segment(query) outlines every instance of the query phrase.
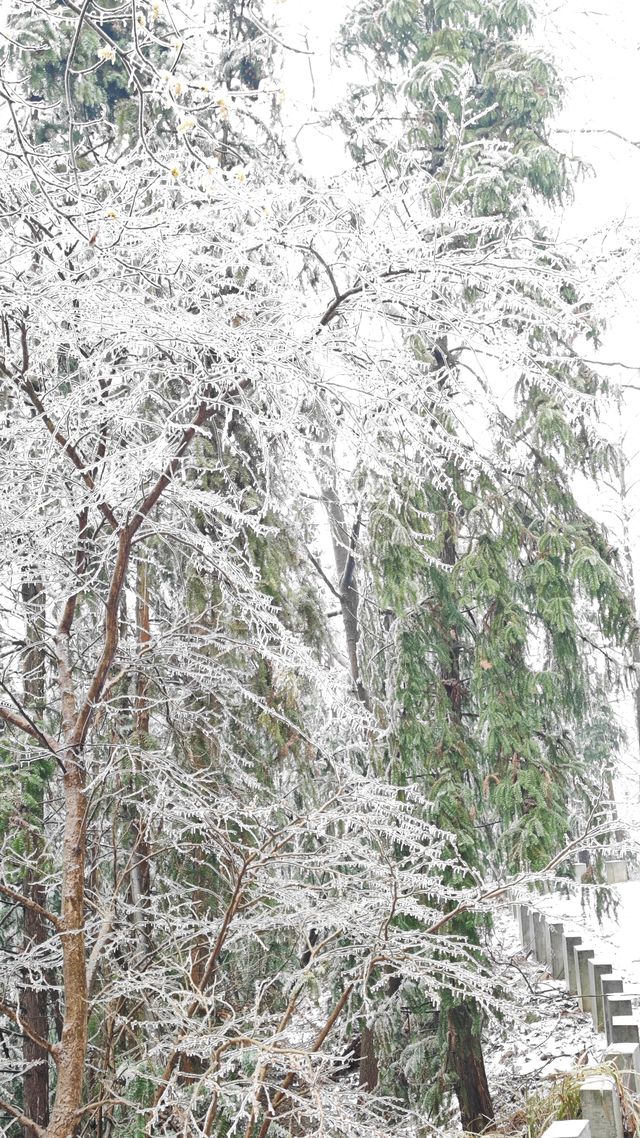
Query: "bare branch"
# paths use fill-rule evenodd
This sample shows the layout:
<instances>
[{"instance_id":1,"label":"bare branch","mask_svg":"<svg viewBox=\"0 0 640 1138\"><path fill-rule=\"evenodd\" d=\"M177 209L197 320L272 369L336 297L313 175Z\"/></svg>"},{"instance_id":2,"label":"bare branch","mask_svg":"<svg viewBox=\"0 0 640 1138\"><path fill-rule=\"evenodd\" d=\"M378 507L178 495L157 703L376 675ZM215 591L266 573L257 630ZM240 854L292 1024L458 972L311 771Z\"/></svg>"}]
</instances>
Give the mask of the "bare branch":
<instances>
[{"instance_id":1,"label":"bare branch","mask_svg":"<svg viewBox=\"0 0 640 1138\"><path fill-rule=\"evenodd\" d=\"M341 595L324 571L319 561L308 548L304 547L309 559L327 587L335 597L339 600Z\"/></svg>"},{"instance_id":2,"label":"bare branch","mask_svg":"<svg viewBox=\"0 0 640 1138\"><path fill-rule=\"evenodd\" d=\"M46 1138L46 1131L37 1124L20 1110L4 1100L0 1099L0 1110L4 1111L18 1121L21 1125L29 1130L39 1138Z\"/></svg>"},{"instance_id":3,"label":"bare branch","mask_svg":"<svg viewBox=\"0 0 640 1138\"><path fill-rule=\"evenodd\" d=\"M0 680L0 685L7 693L21 713L17 714L10 709L0 704L0 718L32 737L50 752L51 752L59 763L59 747L56 741L40 729L31 719L3 682Z\"/></svg>"},{"instance_id":4,"label":"bare branch","mask_svg":"<svg viewBox=\"0 0 640 1138\"><path fill-rule=\"evenodd\" d=\"M48 414L40 397L30 380L23 373L20 377L12 375L0 362L0 368L25 394L45 425L49 432L79 472L85 485L92 493L96 493L97 489L93 478L89 470L90 464L86 462L74 445L67 440L62 432L55 425ZM119 524L112 509L106 501L98 500L97 507L113 529L118 529Z\"/></svg>"},{"instance_id":5,"label":"bare branch","mask_svg":"<svg viewBox=\"0 0 640 1138\"><path fill-rule=\"evenodd\" d=\"M59 917L41 906L36 902L3 883L0 883L0 894L4 896L12 902L30 910L36 913L48 922L53 925L58 932L63 928L63 922Z\"/></svg>"},{"instance_id":6,"label":"bare branch","mask_svg":"<svg viewBox=\"0 0 640 1138\"><path fill-rule=\"evenodd\" d=\"M590 128L586 127L570 128L553 127L553 133L558 134L577 135L575 134L594 135L608 135L634 148L640 148L640 141L630 139L629 137L611 128Z\"/></svg>"},{"instance_id":7,"label":"bare branch","mask_svg":"<svg viewBox=\"0 0 640 1138\"><path fill-rule=\"evenodd\" d=\"M17 1011L0 1000L0 1014L3 1014L14 1023L19 1029L21 1033L25 1035L35 1043L43 1050L47 1051L58 1064L60 1055L60 1046L49 1042L48 1040L44 1039L31 1029L30 1025L21 1018Z\"/></svg>"},{"instance_id":8,"label":"bare branch","mask_svg":"<svg viewBox=\"0 0 640 1138\"><path fill-rule=\"evenodd\" d=\"M197 431L213 412L214 405L209 394L201 401L192 423L183 430L181 438L174 455L152 489L136 510L133 517L119 535L118 552L106 603L103 649L89 686L86 698L75 719L70 739L71 748L75 751L82 747L92 717L102 694L118 646L118 617L119 603L128 567L133 539L145 519L157 503L179 469L182 458L189 447Z\"/></svg>"}]
</instances>

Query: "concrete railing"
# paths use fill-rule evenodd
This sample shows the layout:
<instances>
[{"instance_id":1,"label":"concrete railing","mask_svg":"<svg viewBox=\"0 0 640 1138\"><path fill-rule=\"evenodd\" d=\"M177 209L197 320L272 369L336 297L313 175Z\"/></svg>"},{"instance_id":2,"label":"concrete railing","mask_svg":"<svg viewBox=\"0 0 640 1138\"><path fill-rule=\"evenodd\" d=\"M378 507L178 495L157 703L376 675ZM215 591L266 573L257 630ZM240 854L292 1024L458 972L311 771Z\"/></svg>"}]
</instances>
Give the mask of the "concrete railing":
<instances>
[{"instance_id":1,"label":"concrete railing","mask_svg":"<svg viewBox=\"0 0 640 1138\"><path fill-rule=\"evenodd\" d=\"M617 860L612 860L604 862L605 878L607 884L617 884L625 882L629 880L627 863L622 858ZM572 864L573 875L576 882L581 883L587 871L588 867L585 863L579 861Z\"/></svg>"},{"instance_id":2,"label":"concrete railing","mask_svg":"<svg viewBox=\"0 0 640 1138\"><path fill-rule=\"evenodd\" d=\"M581 1120L556 1121L545 1132L542 1138L624 1138L621 1103L616 1080L609 1075L596 1075L585 1078L580 1087Z\"/></svg>"},{"instance_id":3,"label":"concrete railing","mask_svg":"<svg viewBox=\"0 0 640 1138\"><path fill-rule=\"evenodd\" d=\"M565 933L562 923L548 918L529 904L519 903L514 906L522 948L547 968L554 979L564 980L569 992L576 996L583 1010L591 1015L595 1030L605 1034L608 1046L605 1052L605 1062L617 1068L621 1084L633 1094L640 1094L640 1033L638 1024L632 1014L631 999L624 994L623 979L614 975L612 963L597 958L595 947L583 942L582 936L573 932ZM610 1075L599 1073L584 1079L580 1089L582 1119L552 1123L542 1138L624 1138L620 1097L616 1080Z\"/></svg>"},{"instance_id":4,"label":"concrete railing","mask_svg":"<svg viewBox=\"0 0 640 1138\"><path fill-rule=\"evenodd\" d=\"M608 1044L623 1043L636 1043L640 1049L640 1030L633 1016L630 998L624 994L623 980L614 974L612 963L596 957L596 947L584 942L581 933L566 932L561 922L548 920L544 914L527 903L519 903L514 906L517 917L521 944L525 952L546 966L553 978L564 980L569 992L577 997L584 1012L591 1015L595 1030L604 1033Z\"/></svg>"}]
</instances>

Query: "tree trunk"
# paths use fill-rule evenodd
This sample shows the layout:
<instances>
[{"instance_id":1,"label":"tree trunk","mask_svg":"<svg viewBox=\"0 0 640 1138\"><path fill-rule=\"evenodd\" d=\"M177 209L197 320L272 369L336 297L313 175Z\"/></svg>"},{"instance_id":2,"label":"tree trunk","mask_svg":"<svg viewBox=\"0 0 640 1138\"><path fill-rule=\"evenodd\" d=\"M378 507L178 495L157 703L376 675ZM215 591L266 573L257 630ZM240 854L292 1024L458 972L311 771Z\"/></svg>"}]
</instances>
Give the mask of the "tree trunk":
<instances>
[{"instance_id":1,"label":"tree trunk","mask_svg":"<svg viewBox=\"0 0 640 1138\"><path fill-rule=\"evenodd\" d=\"M132 813L133 848L131 856L130 885L138 957L142 961L150 948L149 924L148 915L151 885L150 878L150 850L146 834L145 824L138 805L134 804ZM148 697L148 686L142 662L140 671L136 677L135 714L135 743L140 752L138 757L134 746L134 784L144 776L143 755L149 744L150 708ZM148 571L146 563L141 557L136 565L136 625L137 645L140 658L147 649L151 640Z\"/></svg>"},{"instance_id":2,"label":"tree trunk","mask_svg":"<svg viewBox=\"0 0 640 1138\"><path fill-rule=\"evenodd\" d=\"M339 500L336 487L324 484L322 488L323 497L329 518L337 580L337 590L340 606L351 677L358 698L366 708L370 710L370 697L361 675L358 656L358 644L360 637L359 598L356 577L356 562L360 532L360 518L359 514L350 529L347 525L342 504Z\"/></svg>"},{"instance_id":3,"label":"tree trunk","mask_svg":"<svg viewBox=\"0 0 640 1138\"><path fill-rule=\"evenodd\" d=\"M455 1092L459 1103L462 1130L473 1133L480 1133L494 1123L494 1112L487 1080L482 1051L480 1033L475 1026L474 1006L467 1003L448 1009L448 1067L453 1071Z\"/></svg>"},{"instance_id":4,"label":"tree trunk","mask_svg":"<svg viewBox=\"0 0 640 1138\"><path fill-rule=\"evenodd\" d=\"M44 1130L49 1122L49 1053L24 1034L22 1047L24 1063L30 1065L23 1075L23 1107L25 1115ZM20 991L19 1010L21 1021L43 1039L48 1039L48 1004L47 991L26 986ZM43 943L48 937L42 916L30 909L25 907L23 920L24 946L26 953L34 945ZM44 908L46 901L45 892L30 870L25 877L23 886L26 896ZM23 1128L24 1138L32 1138L33 1132L26 1124Z\"/></svg>"},{"instance_id":5,"label":"tree trunk","mask_svg":"<svg viewBox=\"0 0 640 1138\"><path fill-rule=\"evenodd\" d=\"M84 907L86 844L86 815L85 774L80 756L74 753L66 756L64 782L65 804L65 824L63 844L62 918L65 927L61 935L63 952L64 1018L55 1102L46 1138L71 1138L79 1122L78 1112L82 1099L82 1090L87 1043L87 983L84 926Z\"/></svg>"},{"instance_id":6,"label":"tree trunk","mask_svg":"<svg viewBox=\"0 0 640 1138\"><path fill-rule=\"evenodd\" d=\"M359 1084L365 1091L372 1092L376 1088L379 1077L378 1062L375 1047L374 1028L363 1023L361 1034L361 1044L359 1074Z\"/></svg>"},{"instance_id":7,"label":"tree trunk","mask_svg":"<svg viewBox=\"0 0 640 1138\"><path fill-rule=\"evenodd\" d=\"M45 605L43 586L38 579L24 582L21 592L25 608L26 639L28 646L23 662L24 704L38 720L42 713L45 696L45 658L43 648ZM44 1130L49 1122L49 1053L25 1033L22 1047L24 1063L28 1065L23 1078L23 1107L25 1115ZM22 805L25 828L25 853L32 863L24 873L22 889L25 895L42 907L46 909L46 893L38 878L37 865L42 853L42 833L44 822L44 789L42 785L35 791L32 786L29 798L30 806ZM30 986L28 972L24 972L19 999L20 1020L42 1039L49 1039L47 990ZM26 953L34 946L46 942L48 930L40 913L25 907L23 911L23 945ZM25 1125L23 1129L24 1138L32 1138L33 1131Z\"/></svg>"},{"instance_id":8,"label":"tree trunk","mask_svg":"<svg viewBox=\"0 0 640 1138\"><path fill-rule=\"evenodd\" d=\"M366 709L371 710L371 699L361 676L358 655L358 642L360 637L359 602L356 574L356 562L360 532L360 514L349 531L343 508L334 486L325 485L322 490L329 519L336 571L337 585L351 677L357 697ZM364 1091L372 1092L378 1084L379 1073L373 1026L363 1022L360 1030L359 1084Z\"/></svg>"},{"instance_id":9,"label":"tree trunk","mask_svg":"<svg viewBox=\"0 0 640 1138\"><path fill-rule=\"evenodd\" d=\"M483 1059L481 1036L475 1006L469 1001L448 1009L448 1059L455 1076L455 1090L458 1100L463 1130L475 1133L481 1132L493 1120L494 1112ZM452 721L460 726L462 719L462 708L465 690L460 667L461 646L458 628L452 628L448 665L443 671L443 682L446 687ZM443 561L453 567L457 562L457 518L452 510L448 515L443 536Z\"/></svg>"}]
</instances>

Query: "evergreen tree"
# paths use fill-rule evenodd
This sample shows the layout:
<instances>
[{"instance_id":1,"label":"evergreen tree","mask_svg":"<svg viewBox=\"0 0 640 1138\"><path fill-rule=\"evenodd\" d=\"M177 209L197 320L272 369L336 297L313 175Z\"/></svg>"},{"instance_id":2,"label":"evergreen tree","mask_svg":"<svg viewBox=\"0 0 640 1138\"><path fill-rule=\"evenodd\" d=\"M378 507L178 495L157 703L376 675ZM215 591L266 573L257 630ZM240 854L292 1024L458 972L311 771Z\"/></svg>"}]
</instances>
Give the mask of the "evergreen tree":
<instances>
[{"instance_id":1,"label":"evergreen tree","mask_svg":"<svg viewBox=\"0 0 640 1138\"><path fill-rule=\"evenodd\" d=\"M534 16L526 3L427 2L361 3L345 32L345 51L363 59L369 82L353 89L340 114L351 149L375 195L396 194L421 176L425 198L407 206L410 223L428 230L443 264L421 322L406 308L400 320L427 392L422 411L434 432L420 472L402 470L387 486L381 480L379 505L372 507L368 547L376 599L384 613L385 653L375 650L372 676L392 731L388 761L397 779L422 779L438 826L453 833L469 871L457 883L468 886L486 866L541 869L568 838L579 799L589 815L603 770L587 775L590 754L577 748L577 727L597 711L596 684L590 683L585 614L588 609L607 640L623 643L635 624L606 534L578 505L571 489L572 472L598 474L612 459L596 437L594 407L602 388L571 346L576 311L585 312L575 288L576 269L552 244L537 217L536 198L548 203L561 200L570 188L565 159L548 143L547 126L560 96L558 77L549 62L526 45ZM440 1004L440 1073L458 1096L464 1130L483 1130L493 1115L480 1044L481 1018L476 1008L444 989ZM524 341L524 366L509 368L514 392L467 333L473 318L494 323L496 342ZM392 1085L410 1096L427 1083L440 1098L443 1078L426 1078L413 1053L411 1078L403 1061ZM503 266L502 298L476 270L483 256ZM486 459L479 465L464 445L473 436L482 440ZM455 927L473 943L478 943L478 925L466 918ZM465 386L465 371L477 385L475 392ZM478 405L478 389L490 410Z\"/></svg>"}]
</instances>

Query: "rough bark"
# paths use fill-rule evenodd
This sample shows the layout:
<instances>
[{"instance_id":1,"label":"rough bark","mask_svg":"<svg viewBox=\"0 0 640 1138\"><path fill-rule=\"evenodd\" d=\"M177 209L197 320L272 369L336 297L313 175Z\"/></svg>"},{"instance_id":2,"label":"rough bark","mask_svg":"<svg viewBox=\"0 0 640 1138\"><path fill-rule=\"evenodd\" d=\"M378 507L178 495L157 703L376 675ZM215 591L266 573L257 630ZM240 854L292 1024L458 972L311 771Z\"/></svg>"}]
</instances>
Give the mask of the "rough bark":
<instances>
[{"instance_id":1,"label":"rough bark","mask_svg":"<svg viewBox=\"0 0 640 1138\"><path fill-rule=\"evenodd\" d=\"M375 1045L374 1028L363 1023L361 1034L361 1042L359 1072L359 1085L368 1092L374 1091L378 1083L379 1075L379 1068Z\"/></svg>"},{"instance_id":2,"label":"rough bark","mask_svg":"<svg viewBox=\"0 0 640 1138\"><path fill-rule=\"evenodd\" d=\"M448 1010L448 1053L449 1069L453 1072L455 1092L459 1102L462 1130L473 1133L481 1133L493 1124L494 1113L487 1080L481 1045L480 1034L475 1025L475 1010L468 1002Z\"/></svg>"},{"instance_id":3,"label":"rough bark","mask_svg":"<svg viewBox=\"0 0 640 1138\"><path fill-rule=\"evenodd\" d=\"M130 887L138 955L142 959L150 948L148 913L151 884L150 877L150 852L144 820L137 805L134 805L132 813L133 847L131 856ZM134 769L138 779L143 773L143 756L148 743L150 720L150 708L147 692L148 686L143 660L136 679L135 712L135 739L139 753L139 757L134 756ZM148 570L145 560L138 560L136 574L136 624L139 659L143 657L151 641Z\"/></svg>"},{"instance_id":4,"label":"rough bark","mask_svg":"<svg viewBox=\"0 0 640 1138\"><path fill-rule=\"evenodd\" d=\"M45 690L45 660L43 648L44 624L44 594L41 582L35 580L25 582L22 587L22 598L25 606L27 650L23 662L25 707L38 719L43 709ZM49 1122L49 1053L25 1032L23 1036L23 1059L27 1067L23 1079L23 1102L24 1114L43 1130ZM41 835L44 823L44 791L41 787L38 794L32 789L29 798L31 805L23 808L25 831L25 852L32 863L25 872L21 891L42 909L46 909L46 893L38 879L36 865L42 851ZM32 987L25 972L19 999L20 1020L32 1034L44 1040L48 1039L48 998L46 989ZM49 935L45 920L37 908L24 908L23 913L23 945L26 953L33 946L44 943ZM24 1138L30 1138L34 1130L24 1123L23 1128Z\"/></svg>"},{"instance_id":5,"label":"rough bark","mask_svg":"<svg viewBox=\"0 0 640 1138\"><path fill-rule=\"evenodd\" d=\"M361 675L358 654L358 643L360 638L359 601L356 577L356 560L361 518L357 518L350 530L346 522L342 505L333 486L323 486L323 494L329 518L338 585L336 590L339 600L347 650L350 672L357 695L365 707L370 708L370 699Z\"/></svg>"},{"instance_id":6,"label":"rough bark","mask_svg":"<svg viewBox=\"0 0 640 1138\"><path fill-rule=\"evenodd\" d=\"M79 1119L78 1112L82 1099L82 1090L87 1043L87 983L84 926L84 907L86 844L86 818L85 773L78 755L73 751L66 756L64 782L65 820L63 847L62 911L63 929L61 936L63 957L64 1018L55 1101L46 1138L69 1138L74 1132Z\"/></svg>"},{"instance_id":7,"label":"rough bark","mask_svg":"<svg viewBox=\"0 0 640 1138\"><path fill-rule=\"evenodd\" d=\"M49 1053L26 1034L23 1035L23 1058L28 1067L23 1077L23 1102L25 1115L43 1130L49 1123ZM48 1036L48 1003L46 990L38 990L25 985L20 994L19 1004L20 1020L35 1034L45 1040ZM23 920L24 948L27 952L31 946L42 943L48 938L43 919L35 910L25 909ZM23 883L25 894L43 906L46 899L44 891L29 871ZM23 1131L25 1138L30 1138L33 1130L25 1124Z\"/></svg>"},{"instance_id":8,"label":"rough bark","mask_svg":"<svg viewBox=\"0 0 640 1138\"><path fill-rule=\"evenodd\" d=\"M334 486L324 486L323 494L329 518L338 586L338 593L351 677L358 699L369 710L371 706L370 697L361 676L358 655L358 644L360 636L359 611L359 598L356 575L356 560L360 531L359 515L350 530L347 526L343 508ZM363 1022L361 1026L359 1053L359 1084L365 1091L372 1092L378 1084L379 1071L375 1045L374 1027Z\"/></svg>"}]
</instances>

